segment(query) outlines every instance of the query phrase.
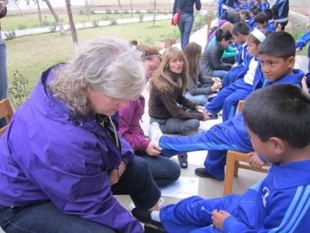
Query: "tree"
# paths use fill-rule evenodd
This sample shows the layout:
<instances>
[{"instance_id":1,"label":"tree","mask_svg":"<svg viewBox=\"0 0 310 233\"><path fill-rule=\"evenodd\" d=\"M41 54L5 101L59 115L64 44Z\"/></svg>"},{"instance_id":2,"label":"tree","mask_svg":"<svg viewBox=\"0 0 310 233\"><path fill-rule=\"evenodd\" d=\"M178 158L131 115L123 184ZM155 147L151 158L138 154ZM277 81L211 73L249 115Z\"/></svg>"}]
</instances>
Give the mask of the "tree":
<instances>
[{"instance_id":1,"label":"tree","mask_svg":"<svg viewBox=\"0 0 310 233\"><path fill-rule=\"evenodd\" d=\"M77 34L74 21L73 18L72 10L71 5L71 0L66 0L66 4L67 12L69 20L71 33L72 38L73 42L73 44L76 50L78 47L78 41Z\"/></svg>"},{"instance_id":2,"label":"tree","mask_svg":"<svg viewBox=\"0 0 310 233\"><path fill-rule=\"evenodd\" d=\"M55 11L51 4L49 0L41 0L46 3L50 11L54 18L61 33L61 35L66 35L66 33L64 29L63 25Z\"/></svg>"},{"instance_id":3,"label":"tree","mask_svg":"<svg viewBox=\"0 0 310 233\"><path fill-rule=\"evenodd\" d=\"M38 15L41 28L43 25L42 16L40 7L40 3L39 0L31 0L33 1L36 6L37 4L38 11ZM26 0L27 5L30 5L30 0Z\"/></svg>"}]
</instances>

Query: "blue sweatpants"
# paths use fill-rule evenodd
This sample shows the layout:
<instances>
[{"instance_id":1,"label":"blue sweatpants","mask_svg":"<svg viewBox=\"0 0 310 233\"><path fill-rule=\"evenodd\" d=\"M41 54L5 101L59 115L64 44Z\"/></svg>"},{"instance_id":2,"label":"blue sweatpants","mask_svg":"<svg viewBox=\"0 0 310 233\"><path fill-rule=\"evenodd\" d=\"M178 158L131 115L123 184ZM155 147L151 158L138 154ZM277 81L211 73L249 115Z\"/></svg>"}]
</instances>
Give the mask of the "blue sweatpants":
<instances>
[{"instance_id":1,"label":"blue sweatpants","mask_svg":"<svg viewBox=\"0 0 310 233\"><path fill-rule=\"evenodd\" d=\"M243 120L243 114L237 114L234 118L225 122L215 125L208 130L193 135L183 136L170 136L164 135L160 137L159 142L159 146L165 151L170 151L181 152L187 152L201 150L230 150L228 149L237 150L243 152L252 152L253 148L251 144L250 138L246 130Z\"/></svg>"},{"instance_id":2,"label":"blue sweatpants","mask_svg":"<svg viewBox=\"0 0 310 233\"><path fill-rule=\"evenodd\" d=\"M230 116L235 114L236 107L239 100L244 99L252 90L252 86L246 83L245 83L243 79L238 79L237 81L222 89L218 94L211 102L206 105L205 104L205 108L210 114L214 115L218 113L222 108L223 110L223 121L226 121Z\"/></svg>"},{"instance_id":3,"label":"blue sweatpants","mask_svg":"<svg viewBox=\"0 0 310 233\"><path fill-rule=\"evenodd\" d=\"M212 224L211 214L213 210L225 210L233 214L241 197L240 195L228 195L223 197L211 199L204 199L198 196L194 196L185 199L181 201L176 204L167 205L161 208L160 213L160 219L164 227L168 232L189 233L199 233L218 232L222 232L215 228Z\"/></svg>"}]
</instances>

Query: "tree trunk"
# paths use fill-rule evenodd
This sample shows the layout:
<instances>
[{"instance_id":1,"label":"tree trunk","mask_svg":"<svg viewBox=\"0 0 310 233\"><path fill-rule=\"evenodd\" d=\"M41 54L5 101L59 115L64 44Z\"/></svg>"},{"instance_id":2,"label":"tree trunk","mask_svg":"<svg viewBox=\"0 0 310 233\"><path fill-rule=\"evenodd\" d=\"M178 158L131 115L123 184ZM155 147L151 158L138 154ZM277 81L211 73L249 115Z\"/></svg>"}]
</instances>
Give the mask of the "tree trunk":
<instances>
[{"instance_id":1,"label":"tree trunk","mask_svg":"<svg viewBox=\"0 0 310 233\"><path fill-rule=\"evenodd\" d=\"M156 0L154 0L154 5L153 9L154 7L153 12L153 27L155 27L156 15L156 7L157 5Z\"/></svg>"},{"instance_id":2,"label":"tree trunk","mask_svg":"<svg viewBox=\"0 0 310 233\"><path fill-rule=\"evenodd\" d=\"M66 33L64 29L63 25L55 11L52 6L49 0L41 0L46 3L48 7L56 22L58 26L61 33L61 35L66 35Z\"/></svg>"},{"instance_id":3,"label":"tree trunk","mask_svg":"<svg viewBox=\"0 0 310 233\"><path fill-rule=\"evenodd\" d=\"M43 24L41 11L40 6L40 5L39 1L36 1L38 12L39 22L40 20L40 25L42 28Z\"/></svg>"},{"instance_id":4,"label":"tree trunk","mask_svg":"<svg viewBox=\"0 0 310 233\"><path fill-rule=\"evenodd\" d=\"M74 21L72 11L71 4L71 0L66 0L66 4L67 12L69 20L71 33L72 38L74 47L76 50L78 47L78 41L77 34Z\"/></svg>"}]
</instances>

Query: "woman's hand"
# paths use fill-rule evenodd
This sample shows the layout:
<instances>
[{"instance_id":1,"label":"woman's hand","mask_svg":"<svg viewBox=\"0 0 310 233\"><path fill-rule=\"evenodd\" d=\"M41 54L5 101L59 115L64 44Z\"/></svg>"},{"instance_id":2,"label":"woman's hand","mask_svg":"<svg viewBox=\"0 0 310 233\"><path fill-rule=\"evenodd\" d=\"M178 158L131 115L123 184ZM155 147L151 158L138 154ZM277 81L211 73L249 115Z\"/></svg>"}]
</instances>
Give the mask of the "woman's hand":
<instances>
[{"instance_id":1,"label":"woman's hand","mask_svg":"<svg viewBox=\"0 0 310 233\"><path fill-rule=\"evenodd\" d=\"M222 89L222 83L220 79L219 81L215 81L213 85L211 87L211 91L214 92L220 89L221 87Z\"/></svg>"},{"instance_id":2,"label":"woman's hand","mask_svg":"<svg viewBox=\"0 0 310 233\"><path fill-rule=\"evenodd\" d=\"M212 212L212 216L211 216L213 224L217 229L222 230L223 226L223 223L227 217L229 217L231 214L226 211L222 210L219 211L215 210Z\"/></svg>"},{"instance_id":3,"label":"woman's hand","mask_svg":"<svg viewBox=\"0 0 310 233\"><path fill-rule=\"evenodd\" d=\"M111 171L109 175L109 177L111 184L112 185L117 183L122 175L126 169L126 165L122 160L118 168Z\"/></svg>"}]
</instances>

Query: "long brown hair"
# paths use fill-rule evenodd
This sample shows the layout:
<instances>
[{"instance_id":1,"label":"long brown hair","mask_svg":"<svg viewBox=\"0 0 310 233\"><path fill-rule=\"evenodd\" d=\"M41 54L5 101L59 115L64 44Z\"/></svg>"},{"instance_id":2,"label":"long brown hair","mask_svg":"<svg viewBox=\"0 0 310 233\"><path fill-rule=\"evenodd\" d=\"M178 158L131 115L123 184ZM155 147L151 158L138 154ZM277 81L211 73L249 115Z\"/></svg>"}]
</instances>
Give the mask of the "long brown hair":
<instances>
[{"instance_id":1,"label":"long brown hair","mask_svg":"<svg viewBox=\"0 0 310 233\"><path fill-rule=\"evenodd\" d=\"M180 58L184 61L182 71L180 75L182 81L182 85L181 87L183 94L185 91L187 86L188 66L187 60L183 52L179 49L175 47L170 47L165 50L162 56L162 60L161 64L156 73L151 81L151 88L153 84L154 85L160 90L164 91L168 91L172 90L173 86L177 85L172 79L169 72L170 72L169 67L169 63L174 57ZM162 79L164 79L168 82L162 82Z\"/></svg>"},{"instance_id":2,"label":"long brown hair","mask_svg":"<svg viewBox=\"0 0 310 233\"><path fill-rule=\"evenodd\" d=\"M202 47L198 44L194 42L190 42L185 48L184 53L187 59L188 63L188 68L189 78L191 78L196 82L198 81L198 77L200 72L199 63L202 51Z\"/></svg>"}]
</instances>

